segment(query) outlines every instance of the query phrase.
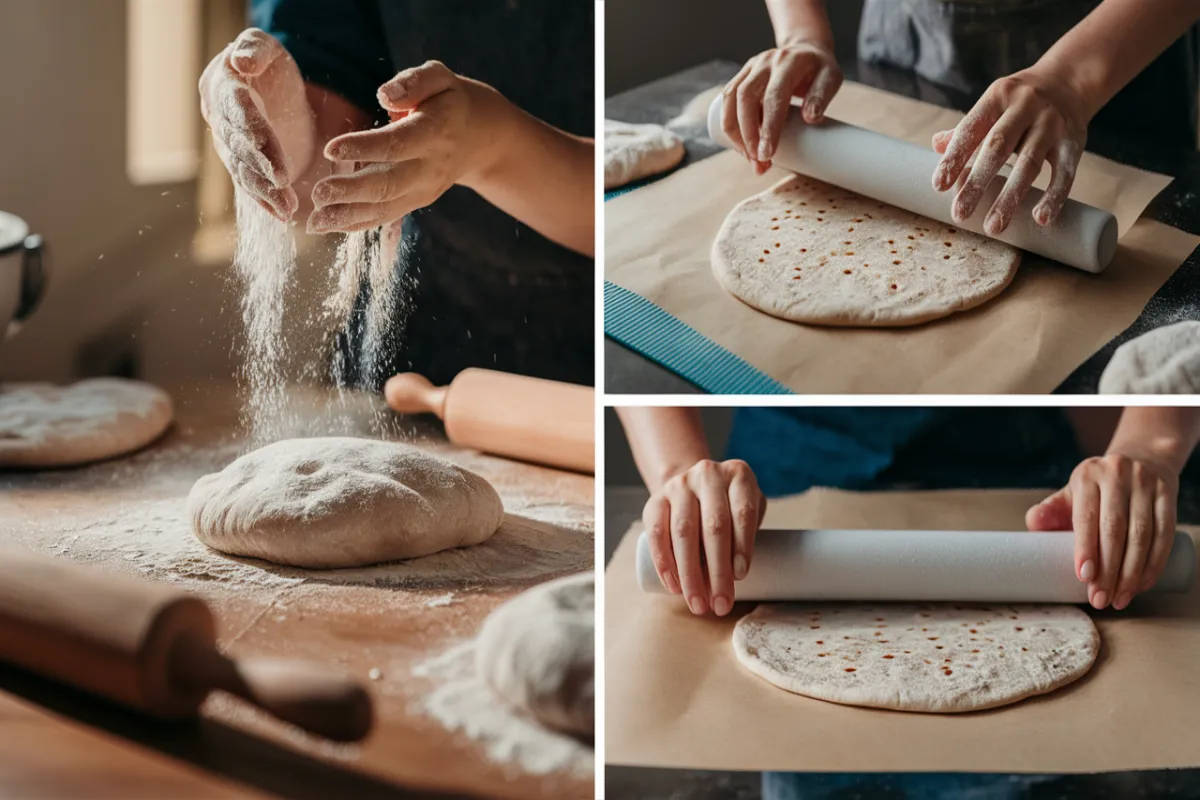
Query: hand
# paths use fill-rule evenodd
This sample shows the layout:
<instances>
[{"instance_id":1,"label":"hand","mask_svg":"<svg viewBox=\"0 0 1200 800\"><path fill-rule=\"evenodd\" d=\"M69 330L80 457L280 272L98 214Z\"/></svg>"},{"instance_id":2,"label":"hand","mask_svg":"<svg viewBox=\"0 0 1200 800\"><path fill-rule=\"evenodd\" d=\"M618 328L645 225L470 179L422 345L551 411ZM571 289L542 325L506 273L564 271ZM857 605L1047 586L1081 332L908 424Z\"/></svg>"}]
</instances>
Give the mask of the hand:
<instances>
[{"instance_id":1,"label":"hand","mask_svg":"<svg viewBox=\"0 0 1200 800\"><path fill-rule=\"evenodd\" d=\"M733 582L744 578L748 572L756 533L766 509L766 501L749 466L741 460L717 461L703 460L665 483L660 492L651 497L643 510L643 520L657 574L669 591L675 594L682 592L692 613L703 616L711 608L719 617L731 611L734 595Z\"/></svg>"},{"instance_id":2,"label":"hand","mask_svg":"<svg viewBox=\"0 0 1200 800\"><path fill-rule=\"evenodd\" d=\"M842 85L843 77L829 44L812 41L797 41L762 53L750 59L737 75L726 85L723 94L722 128L737 150L749 160L759 175L766 172L776 151L793 97L803 96L802 116L806 123L815 124L822 120L829 103Z\"/></svg>"},{"instance_id":3,"label":"hand","mask_svg":"<svg viewBox=\"0 0 1200 800\"><path fill-rule=\"evenodd\" d=\"M1027 511L1026 522L1030 530L1074 530L1076 576L1088 584L1089 603L1098 610L1111 603L1117 611L1126 608L1133 596L1152 587L1164 569L1174 541L1178 487L1178 473L1152 455L1133 452L1111 452L1104 456L1086 459L1074 471L1067 486Z\"/></svg>"},{"instance_id":4,"label":"hand","mask_svg":"<svg viewBox=\"0 0 1200 800\"><path fill-rule=\"evenodd\" d=\"M296 168L281 142L278 128L284 124L299 137L301 152L311 152L312 114L307 101L305 86L295 62L277 39L258 29L247 29L209 63L199 81L201 113L210 128L215 148L237 187L256 199L261 206L278 219L287 221L296 213L299 203L291 182L296 178Z\"/></svg>"},{"instance_id":5,"label":"hand","mask_svg":"<svg viewBox=\"0 0 1200 800\"><path fill-rule=\"evenodd\" d=\"M1082 101L1067 84L1033 67L994 82L953 131L943 131L933 136L933 149L943 156L933 176L933 187L945 192L965 177L952 206L952 217L961 224L974 213L986 188L1015 151L1018 157L1002 191L984 219L984 230L993 237L1004 231L1045 163L1050 162L1052 173L1046 193L1031 212L1036 222L1044 227L1054 223L1067 200L1086 141L1086 127L1091 115L1084 110ZM968 161L978 150L978 157L967 175Z\"/></svg>"},{"instance_id":6,"label":"hand","mask_svg":"<svg viewBox=\"0 0 1200 800\"><path fill-rule=\"evenodd\" d=\"M384 225L431 204L453 184L469 185L487 172L503 151L507 131L506 116L507 102L493 88L457 75L440 62L430 61L419 67L402 71L378 90L378 99L393 121L373 130L350 133L330 140L324 151L330 160L366 164L352 173L324 178L313 187L313 202L317 209L309 218L308 231L316 233L361 231Z\"/></svg>"}]
</instances>

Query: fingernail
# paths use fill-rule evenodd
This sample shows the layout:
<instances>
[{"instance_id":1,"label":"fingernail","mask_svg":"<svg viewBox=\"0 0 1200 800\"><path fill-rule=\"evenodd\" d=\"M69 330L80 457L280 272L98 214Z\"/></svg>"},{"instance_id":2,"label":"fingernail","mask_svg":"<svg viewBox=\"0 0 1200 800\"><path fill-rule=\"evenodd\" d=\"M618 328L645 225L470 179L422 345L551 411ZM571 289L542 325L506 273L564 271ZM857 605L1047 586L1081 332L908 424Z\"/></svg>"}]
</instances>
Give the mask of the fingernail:
<instances>
[{"instance_id":1,"label":"fingernail","mask_svg":"<svg viewBox=\"0 0 1200 800\"><path fill-rule=\"evenodd\" d=\"M1130 602L1132 598L1130 592L1123 592L1118 596L1113 605L1116 610L1123 610Z\"/></svg>"},{"instance_id":2,"label":"fingernail","mask_svg":"<svg viewBox=\"0 0 1200 800\"><path fill-rule=\"evenodd\" d=\"M713 609L717 616L725 616L731 609L731 604L729 600L722 596L716 596L713 601Z\"/></svg>"},{"instance_id":3,"label":"fingernail","mask_svg":"<svg viewBox=\"0 0 1200 800\"><path fill-rule=\"evenodd\" d=\"M933 180L934 188L939 191L942 191L946 189L948 185L948 171L945 165L940 165L935 172Z\"/></svg>"},{"instance_id":4,"label":"fingernail","mask_svg":"<svg viewBox=\"0 0 1200 800\"><path fill-rule=\"evenodd\" d=\"M392 83L388 83L381 86L377 93L377 98L381 103L386 102L396 103L404 99L407 93L403 85Z\"/></svg>"},{"instance_id":5,"label":"fingernail","mask_svg":"<svg viewBox=\"0 0 1200 800\"><path fill-rule=\"evenodd\" d=\"M765 140L761 140L758 150L758 160L761 162L766 162L770 160L772 155L769 142Z\"/></svg>"},{"instance_id":6,"label":"fingernail","mask_svg":"<svg viewBox=\"0 0 1200 800\"><path fill-rule=\"evenodd\" d=\"M666 587L671 594L676 594L680 593L680 588L677 580L673 573L667 573L664 579Z\"/></svg>"},{"instance_id":7,"label":"fingernail","mask_svg":"<svg viewBox=\"0 0 1200 800\"><path fill-rule=\"evenodd\" d=\"M994 212L990 212L985 218L984 225L985 232L993 236L997 235L999 233L1000 221L1000 216Z\"/></svg>"},{"instance_id":8,"label":"fingernail","mask_svg":"<svg viewBox=\"0 0 1200 800\"><path fill-rule=\"evenodd\" d=\"M328 232L331 228L331 223L329 220L319 219L312 215L308 221L306 228L309 233L315 233L319 234Z\"/></svg>"},{"instance_id":9,"label":"fingernail","mask_svg":"<svg viewBox=\"0 0 1200 800\"><path fill-rule=\"evenodd\" d=\"M735 555L733 561L734 575L737 580L741 580L745 578L748 568L746 557L740 553Z\"/></svg>"},{"instance_id":10,"label":"fingernail","mask_svg":"<svg viewBox=\"0 0 1200 800\"><path fill-rule=\"evenodd\" d=\"M1103 590L1096 592L1092 600L1092 605L1098 610L1104 609L1108 602L1108 598L1107 593Z\"/></svg>"},{"instance_id":11,"label":"fingernail","mask_svg":"<svg viewBox=\"0 0 1200 800\"><path fill-rule=\"evenodd\" d=\"M706 610L706 606L702 598L698 596L693 596L687 599L688 606L692 613L696 615L703 615Z\"/></svg>"},{"instance_id":12,"label":"fingernail","mask_svg":"<svg viewBox=\"0 0 1200 800\"><path fill-rule=\"evenodd\" d=\"M1095 566L1093 560L1086 560L1081 566L1079 572L1080 580L1087 582L1092 580L1095 576Z\"/></svg>"}]
</instances>

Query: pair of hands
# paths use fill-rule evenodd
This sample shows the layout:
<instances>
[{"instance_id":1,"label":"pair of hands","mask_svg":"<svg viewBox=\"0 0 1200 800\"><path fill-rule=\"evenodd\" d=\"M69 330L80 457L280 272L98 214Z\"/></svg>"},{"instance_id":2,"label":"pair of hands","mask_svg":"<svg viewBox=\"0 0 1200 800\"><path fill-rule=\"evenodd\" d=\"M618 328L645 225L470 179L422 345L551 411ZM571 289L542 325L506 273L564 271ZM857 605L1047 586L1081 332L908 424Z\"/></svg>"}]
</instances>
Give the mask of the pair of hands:
<instances>
[{"instance_id":1,"label":"pair of hands","mask_svg":"<svg viewBox=\"0 0 1200 800\"><path fill-rule=\"evenodd\" d=\"M402 71L380 87L376 96L392 122L378 128L338 135L324 144L322 155L334 164L334 173L315 182L310 196L315 209L306 224L310 233L349 232L381 227L431 203L455 183L469 184L488 170L498 151L502 97L487 85L456 75L439 62L433 61ZM294 60L278 40L259 29L248 29L211 61L199 82L202 115L210 127L216 151L238 187L279 220L289 221L301 206L294 186L310 168L318 143L307 89Z\"/></svg>"},{"instance_id":2,"label":"pair of hands","mask_svg":"<svg viewBox=\"0 0 1200 800\"><path fill-rule=\"evenodd\" d=\"M1043 197L1031 212L1039 226L1053 225L1066 202L1086 141L1086 125L1092 115L1069 82L1036 65L994 82L956 128L934 134L932 146L942 157L932 177L933 188L943 192L957 187L951 216L961 224L974 214L986 189L1014 153L1017 157L1003 189L984 218L984 231L994 236L1004 232L1046 161L1051 165L1051 179ZM722 128L739 152L747 158L758 175L771 167L793 97L803 97L802 118L811 125L820 122L844 79L828 42L800 39L766 51L751 59L724 88Z\"/></svg>"},{"instance_id":3,"label":"pair of hands","mask_svg":"<svg viewBox=\"0 0 1200 800\"><path fill-rule=\"evenodd\" d=\"M1076 577L1087 584L1089 601L1094 608L1124 609L1135 595L1152 587L1164 569L1174 540L1178 474L1150 453L1114 452L1083 461L1073 472L1068 485L1028 510L1025 522L1031 531L1074 531ZM673 594L682 594L692 614L725 616L732 609L734 581L744 579L750 567L756 534L768 503L747 463L736 460L719 462L704 460L671 478L645 505L643 520L655 568L664 586Z\"/></svg>"}]
</instances>

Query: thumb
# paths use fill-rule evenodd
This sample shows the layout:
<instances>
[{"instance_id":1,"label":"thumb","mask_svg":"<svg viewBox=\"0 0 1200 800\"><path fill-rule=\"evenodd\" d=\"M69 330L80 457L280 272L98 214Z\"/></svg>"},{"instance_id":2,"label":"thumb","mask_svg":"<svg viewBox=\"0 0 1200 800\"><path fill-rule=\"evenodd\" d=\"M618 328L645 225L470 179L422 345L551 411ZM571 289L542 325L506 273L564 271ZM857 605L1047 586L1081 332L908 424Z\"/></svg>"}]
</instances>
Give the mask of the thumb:
<instances>
[{"instance_id":1,"label":"thumb","mask_svg":"<svg viewBox=\"0 0 1200 800\"><path fill-rule=\"evenodd\" d=\"M230 49L229 64L238 74L245 78L257 77L267 70L269 65L284 52L281 44L276 38L258 28L251 28L242 32L234 42Z\"/></svg>"},{"instance_id":2,"label":"thumb","mask_svg":"<svg viewBox=\"0 0 1200 800\"><path fill-rule=\"evenodd\" d=\"M1028 509L1025 516L1026 527L1031 531L1072 531L1072 508L1070 487L1067 486L1057 492L1053 493L1037 504Z\"/></svg>"},{"instance_id":3,"label":"thumb","mask_svg":"<svg viewBox=\"0 0 1200 800\"><path fill-rule=\"evenodd\" d=\"M377 98L383 108L391 113L413 110L421 103L449 89L453 86L457 76L443 64L437 61L429 61L420 66L402 71L381 86L377 92Z\"/></svg>"}]
</instances>

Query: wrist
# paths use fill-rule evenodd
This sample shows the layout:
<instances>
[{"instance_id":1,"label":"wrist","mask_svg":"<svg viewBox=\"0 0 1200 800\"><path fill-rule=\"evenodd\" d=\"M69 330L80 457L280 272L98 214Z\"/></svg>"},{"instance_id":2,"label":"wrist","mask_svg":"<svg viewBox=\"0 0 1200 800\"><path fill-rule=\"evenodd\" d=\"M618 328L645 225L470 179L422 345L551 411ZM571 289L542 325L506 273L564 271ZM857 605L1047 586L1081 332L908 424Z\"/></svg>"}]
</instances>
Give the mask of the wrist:
<instances>
[{"instance_id":1,"label":"wrist","mask_svg":"<svg viewBox=\"0 0 1200 800\"><path fill-rule=\"evenodd\" d=\"M1156 465L1167 470L1173 475L1178 476L1186 463L1188 452L1184 442L1180 438L1170 435L1160 435L1141 438L1137 441L1114 441L1107 450L1107 454L1122 455L1132 459Z\"/></svg>"},{"instance_id":2,"label":"wrist","mask_svg":"<svg viewBox=\"0 0 1200 800\"><path fill-rule=\"evenodd\" d=\"M776 48L781 49L806 45L814 45L833 53L834 46L831 32L808 28L795 28L790 30L781 32L776 39Z\"/></svg>"},{"instance_id":3,"label":"wrist","mask_svg":"<svg viewBox=\"0 0 1200 800\"><path fill-rule=\"evenodd\" d=\"M1073 113L1078 117L1078 121L1086 126L1109 98L1105 92L1104 65L1085 58L1072 61L1062 58L1052 51L1042 56L1028 71L1038 79L1039 84L1064 93Z\"/></svg>"},{"instance_id":4,"label":"wrist","mask_svg":"<svg viewBox=\"0 0 1200 800\"><path fill-rule=\"evenodd\" d=\"M460 77L469 96L472 110L468 124L474 128L477 142L466 169L456 182L481 194L503 166L521 122L520 118L521 112L498 91L487 84Z\"/></svg>"}]
</instances>

